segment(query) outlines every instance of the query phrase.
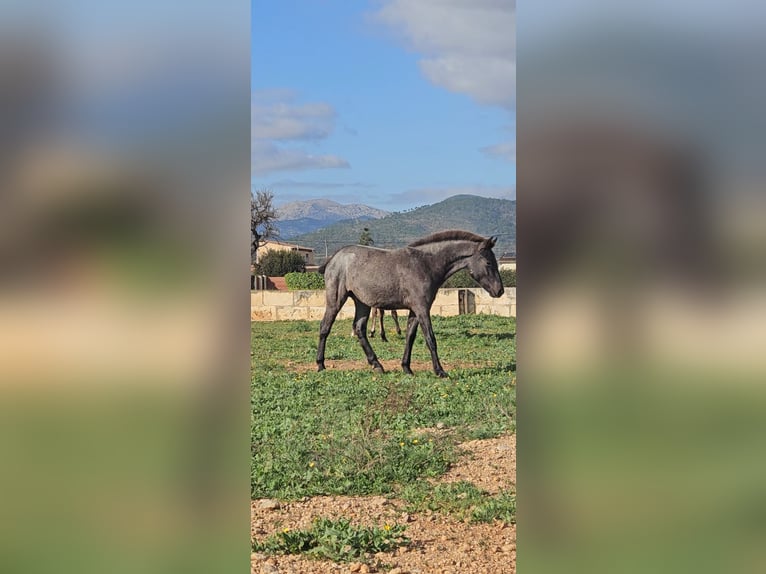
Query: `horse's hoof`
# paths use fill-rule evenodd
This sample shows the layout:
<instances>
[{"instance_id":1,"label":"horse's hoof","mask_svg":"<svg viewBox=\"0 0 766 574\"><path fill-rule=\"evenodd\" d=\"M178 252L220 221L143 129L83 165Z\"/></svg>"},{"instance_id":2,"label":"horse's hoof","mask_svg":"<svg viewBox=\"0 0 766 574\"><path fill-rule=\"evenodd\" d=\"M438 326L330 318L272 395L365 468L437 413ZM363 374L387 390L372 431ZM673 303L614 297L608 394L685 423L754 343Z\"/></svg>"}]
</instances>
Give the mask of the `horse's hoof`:
<instances>
[{"instance_id":1,"label":"horse's hoof","mask_svg":"<svg viewBox=\"0 0 766 574\"><path fill-rule=\"evenodd\" d=\"M408 366L403 366L403 372L408 375L412 375L414 374L410 367Z\"/></svg>"},{"instance_id":2,"label":"horse's hoof","mask_svg":"<svg viewBox=\"0 0 766 574\"><path fill-rule=\"evenodd\" d=\"M443 378L448 378L448 373L442 370L441 371L437 371L435 372L438 377Z\"/></svg>"},{"instance_id":3,"label":"horse's hoof","mask_svg":"<svg viewBox=\"0 0 766 574\"><path fill-rule=\"evenodd\" d=\"M385 372L383 367L379 364L375 365L373 365L374 371L378 373L383 373Z\"/></svg>"},{"instance_id":4,"label":"horse's hoof","mask_svg":"<svg viewBox=\"0 0 766 574\"><path fill-rule=\"evenodd\" d=\"M320 372L325 370L325 366L320 364L317 368L317 372Z\"/></svg>"},{"instance_id":5,"label":"horse's hoof","mask_svg":"<svg viewBox=\"0 0 766 574\"><path fill-rule=\"evenodd\" d=\"M384 337L381 337L381 341L384 342L386 342L387 344L388 340L388 339Z\"/></svg>"}]
</instances>

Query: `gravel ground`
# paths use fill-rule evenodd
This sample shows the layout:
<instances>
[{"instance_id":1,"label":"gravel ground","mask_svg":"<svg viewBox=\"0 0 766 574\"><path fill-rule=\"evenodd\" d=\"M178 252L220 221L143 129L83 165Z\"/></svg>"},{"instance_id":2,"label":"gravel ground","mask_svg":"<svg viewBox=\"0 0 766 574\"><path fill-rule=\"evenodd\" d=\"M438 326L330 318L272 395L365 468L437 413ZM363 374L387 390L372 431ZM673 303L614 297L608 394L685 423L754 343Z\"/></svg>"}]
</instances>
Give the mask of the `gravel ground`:
<instances>
[{"instance_id":1,"label":"gravel ground","mask_svg":"<svg viewBox=\"0 0 766 574\"><path fill-rule=\"evenodd\" d=\"M394 553L381 553L376 556L379 564L377 568L358 563L344 564L306 559L300 556L267 556L257 553L251 554L251 573L256 574L337 574L351 572L387 572L391 574L514 574L516 561L516 525L495 524L471 524L427 511L415 514L406 514L404 501L377 496L357 497L323 496L290 503L278 503L267 500L256 500L251 503L251 537L261 539L282 528L308 528L315 517L346 518L360 524L407 523L406 536L412 540L410 548L400 548ZM515 484L515 434L493 439L471 441L460 445L465 455L438 482L470 481L479 488L494 493Z\"/></svg>"}]
</instances>

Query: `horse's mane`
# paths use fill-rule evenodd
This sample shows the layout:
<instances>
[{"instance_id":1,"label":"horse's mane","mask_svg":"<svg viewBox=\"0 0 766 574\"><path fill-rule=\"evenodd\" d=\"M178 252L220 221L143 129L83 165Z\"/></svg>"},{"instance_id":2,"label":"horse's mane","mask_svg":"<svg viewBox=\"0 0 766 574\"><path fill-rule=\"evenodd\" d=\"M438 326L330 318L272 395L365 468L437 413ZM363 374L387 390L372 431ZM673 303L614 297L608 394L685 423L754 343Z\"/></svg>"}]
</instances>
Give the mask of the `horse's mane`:
<instances>
[{"instance_id":1,"label":"horse's mane","mask_svg":"<svg viewBox=\"0 0 766 574\"><path fill-rule=\"evenodd\" d=\"M486 240L486 238L471 232L460 230L447 230L434 233L413 242L408 245L410 247L415 247L438 242L456 240L461 240L477 242L482 242Z\"/></svg>"}]
</instances>

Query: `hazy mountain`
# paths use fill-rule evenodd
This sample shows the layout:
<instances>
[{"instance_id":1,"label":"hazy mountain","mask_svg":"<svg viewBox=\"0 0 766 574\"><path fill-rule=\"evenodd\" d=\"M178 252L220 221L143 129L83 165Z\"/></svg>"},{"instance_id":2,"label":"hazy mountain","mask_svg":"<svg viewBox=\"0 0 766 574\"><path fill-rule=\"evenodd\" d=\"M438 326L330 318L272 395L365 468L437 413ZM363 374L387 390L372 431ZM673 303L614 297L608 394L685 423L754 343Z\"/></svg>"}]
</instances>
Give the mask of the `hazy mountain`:
<instances>
[{"instance_id":1,"label":"hazy mountain","mask_svg":"<svg viewBox=\"0 0 766 574\"><path fill-rule=\"evenodd\" d=\"M487 236L494 235L499 236L495 252L498 256L504 253L515 254L516 221L516 201L488 198L469 195L457 195L438 203L402 212L396 212L379 219L351 221L342 221L312 232L295 236L290 240L315 249L318 261L323 261L326 251L329 256L343 246L357 243L364 226L369 228L376 246L387 248L401 247L417 238L445 229L461 229Z\"/></svg>"},{"instance_id":2,"label":"hazy mountain","mask_svg":"<svg viewBox=\"0 0 766 574\"><path fill-rule=\"evenodd\" d=\"M367 220L380 218L386 216L390 212L359 204L344 205L327 199L315 199L306 201L297 201L286 204L277 210L279 219L277 225L282 239L290 239L297 235L308 233L339 221L352 219L357 220Z\"/></svg>"}]
</instances>

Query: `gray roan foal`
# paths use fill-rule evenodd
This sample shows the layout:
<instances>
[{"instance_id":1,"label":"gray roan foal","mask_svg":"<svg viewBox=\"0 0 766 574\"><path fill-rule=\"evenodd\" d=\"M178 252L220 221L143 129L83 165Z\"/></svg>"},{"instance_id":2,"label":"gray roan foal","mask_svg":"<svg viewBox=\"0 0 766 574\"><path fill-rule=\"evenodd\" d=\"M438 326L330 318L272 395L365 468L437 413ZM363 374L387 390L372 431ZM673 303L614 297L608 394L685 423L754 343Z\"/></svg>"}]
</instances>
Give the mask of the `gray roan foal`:
<instances>
[{"instance_id":1,"label":"gray roan foal","mask_svg":"<svg viewBox=\"0 0 766 574\"><path fill-rule=\"evenodd\" d=\"M319 371L324 370L326 340L338 313L350 296L355 304L354 331L365 353L368 362L378 372L384 371L367 338L367 324L372 306L382 309L409 309L404 353L401 364L405 373L412 374L410 366L412 347L419 324L431 355L434 372L441 377L447 376L439 361L430 315L430 310L438 289L449 276L464 268L493 297L500 297L504 291L493 250L497 238L487 238L462 230L448 230L430 235L416 241L401 249L388 250L358 245L344 247L331 257L318 271L324 274L326 289L326 310L321 324L316 363Z\"/></svg>"}]
</instances>

